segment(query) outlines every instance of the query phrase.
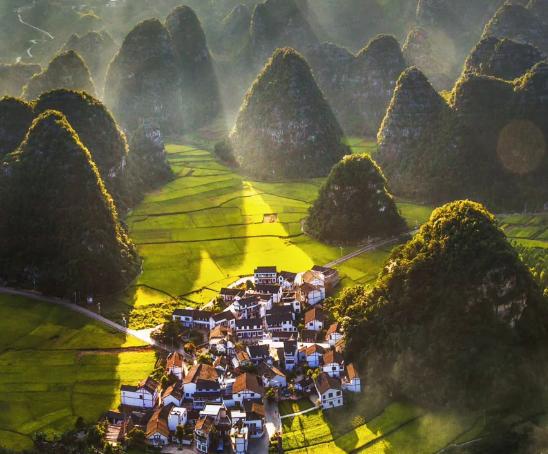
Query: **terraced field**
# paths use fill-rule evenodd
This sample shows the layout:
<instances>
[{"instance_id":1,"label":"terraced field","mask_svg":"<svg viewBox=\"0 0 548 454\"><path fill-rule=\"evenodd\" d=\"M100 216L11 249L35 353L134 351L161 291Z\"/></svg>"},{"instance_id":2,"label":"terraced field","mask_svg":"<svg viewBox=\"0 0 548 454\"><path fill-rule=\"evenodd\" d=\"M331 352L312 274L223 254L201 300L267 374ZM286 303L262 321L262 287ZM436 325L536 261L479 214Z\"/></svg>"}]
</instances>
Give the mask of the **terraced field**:
<instances>
[{"instance_id":1,"label":"terraced field","mask_svg":"<svg viewBox=\"0 0 548 454\"><path fill-rule=\"evenodd\" d=\"M21 298L0 296L0 446L20 451L32 445L31 435L35 432L57 433L72 428L78 416L82 416L86 421L94 422L106 411L117 406L119 402L119 387L121 383L136 384L151 372L155 363L155 354L136 339L111 331L76 314L68 314L62 308Z\"/></svg>"},{"instance_id":2,"label":"terraced field","mask_svg":"<svg viewBox=\"0 0 548 454\"><path fill-rule=\"evenodd\" d=\"M148 195L141 205L136 208L127 220L131 235L144 260L142 273L135 286L110 306L109 317L120 320L123 314L129 314L130 326L140 328L160 323L176 306L183 304L198 305L210 300L217 290L241 276L250 274L257 265L268 263L289 271L300 271L316 264L325 264L350 252L354 249L327 246L311 239L302 233L301 224L322 183L321 179L293 182L270 183L250 181L217 162L210 151L187 145L168 145L167 150L176 178L160 190ZM375 278L391 249L387 248L355 258L339 267L344 286L370 282ZM410 215L410 225L425 217L418 207L404 203L403 209ZM374 145L356 141L355 147L372 150Z\"/></svg>"},{"instance_id":3,"label":"terraced field","mask_svg":"<svg viewBox=\"0 0 548 454\"><path fill-rule=\"evenodd\" d=\"M539 248L548 249L548 214L526 215L515 214L515 215L500 216L500 222L508 237L527 247Z\"/></svg>"}]
</instances>

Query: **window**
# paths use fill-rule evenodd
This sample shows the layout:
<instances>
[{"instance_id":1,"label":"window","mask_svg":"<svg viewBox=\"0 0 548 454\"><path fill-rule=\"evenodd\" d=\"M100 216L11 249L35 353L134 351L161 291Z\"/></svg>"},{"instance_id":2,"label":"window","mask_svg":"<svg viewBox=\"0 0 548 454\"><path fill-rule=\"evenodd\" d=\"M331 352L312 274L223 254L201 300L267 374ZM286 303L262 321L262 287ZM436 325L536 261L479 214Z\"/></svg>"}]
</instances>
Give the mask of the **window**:
<instances>
[{"instance_id":1,"label":"window","mask_svg":"<svg viewBox=\"0 0 548 454\"><path fill-rule=\"evenodd\" d=\"M337 369L337 367L336 366L332 366L332 371L336 371Z\"/></svg>"},{"instance_id":2,"label":"window","mask_svg":"<svg viewBox=\"0 0 548 454\"><path fill-rule=\"evenodd\" d=\"M329 398L332 398L333 397L333 393L330 392L328 395Z\"/></svg>"},{"instance_id":3,"label":"window","mask_svg":"<svg viewBox=\"0 0 548 454\"><path fill-rule=\"evenodd\" d=\"M341 395L341 391L337 391L336 395L339 396Z\"/></svg>"}]
</instances>

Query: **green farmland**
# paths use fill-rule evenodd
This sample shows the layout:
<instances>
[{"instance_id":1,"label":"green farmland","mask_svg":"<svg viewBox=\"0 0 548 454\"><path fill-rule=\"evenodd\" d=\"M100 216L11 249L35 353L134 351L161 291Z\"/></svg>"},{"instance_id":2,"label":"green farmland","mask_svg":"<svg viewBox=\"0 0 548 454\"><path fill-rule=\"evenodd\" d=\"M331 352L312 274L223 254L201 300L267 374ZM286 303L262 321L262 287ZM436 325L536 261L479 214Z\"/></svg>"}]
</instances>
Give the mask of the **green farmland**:
<instances>
[{"instance_id":1,"label":"green farmland","mask_svg":"<svg viewBox=\"0 0 548 454\"><path fill-rule=\"evenodd\" d=\"M322 183L321 179L293 182L270 183L249 181L218 162L210 151L187 145L168 145L169 160L176 176L174 180L159 190L149 194L127 219L131 236L144 260L143 272L134 286L111 306L111 318L120 320L122 314L129 314L130 327L140 328L159 324L176 306L201 304L210 300L219 289L241 276L251 274L256 265L268 263L289 271L301 271L317 264L326 264L354 250L350 248L331 247L312 240L301 232L301 224ZM391 248L384 248L353 259L339 267L344 286L371 282L377 275ZM426 220L423 207L404 203L402 209L412 225ZM375 144L354 140L356 147L372 150Z\"/></svg>"},{"instance_id":2,"label":"green farmland","mask_svg":"<svg viewBox=\"0 0 548 454\"><path fill-rule=\"evenodd\" d=\"M155 363L155 353L144 347L140 341L109 330L77 314L67 314L66 309L17 297L0 296L0 318L2 322L0 333L0 446L19 451L32 445L31 435L38 431L50 434L62 432L73 427L78 416L82 416L87 422L94 422L106 411L119 405L119 387L121 383L136 384L151 372Z\"/></svg>"},{"instance_id":3,"label":"green farmland","mask_svg":"<svg viewBox=\"0 0 548 454\"><path fill-rule=\"evenodd\" d=\"M284 421L283 448L289 453L345 453L358 451L365 453L433 453L443 448L457 439L477 434L478 418L471 416L463 417L451 412L427 412L411 405L395 403L388 406L378 414L371 417L356 410L352 407L324 412L318 411L303 415Z\"/></svg>"}]
</instances>

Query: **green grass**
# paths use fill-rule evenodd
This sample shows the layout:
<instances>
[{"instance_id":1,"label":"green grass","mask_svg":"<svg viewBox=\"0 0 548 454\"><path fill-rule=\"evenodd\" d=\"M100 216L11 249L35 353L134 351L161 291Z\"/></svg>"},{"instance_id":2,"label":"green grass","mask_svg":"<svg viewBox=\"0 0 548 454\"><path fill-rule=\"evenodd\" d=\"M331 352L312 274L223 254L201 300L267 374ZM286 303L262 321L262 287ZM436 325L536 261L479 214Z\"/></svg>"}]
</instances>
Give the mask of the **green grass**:
<instances>
[{"instance_id":1,"label":"green grass","mask_svg":"<svg viewBox=\"0 0 548 454\"><path fill-rule=\"evenodd\" d=\"M217 162L211 152L186 145L168 145L167 150L176 178L162 188L148 195L127 219L131 237L136 244L143 261L143 270L134 287L112 301L106 315L118 321L125 314L129 315L130 326L136 328L148 327L162 322L173 309L182 305L200 305L210 300L220 288L245 275L249 275L257 265L268 263L285 270L297 272L310 268L315 264L326 264L353 250L324 245L302 234L301 224L322 183L322 179L278 183L250 181ZM390 251L386 249L366 254L338 267L343 279L343 287L373 281ZM375 142L354 139L349 139L353 147L375 148ZM265 222L266 214L275 214L273 222Z\"/></svg>"},{"instance_id":2,"label":"green grass","mask_svg":"<svg viewBox=\"0 0 548 454\"><path fill-rule=\"evenodd\" d=\"M90 422L96 421L102 413L118 405L120 383L136 384L150 373L155 363L155 354L149 350L140 351L128 347L142 347L142 342L113 331L74 313L67 313L66 309L22 298L0 296L0 444L8 448L19 450L31 447L31 435L38 430L50 434L59 433L72 427L78 415Z\"/></svg>"},{"instance_id":3,"label":"green grass","mask_svg":"<svg viewBox=\"0 0 548 454\"><path fill-rule=\"evenodd\" d=\"M360 452L369 454L384 453L434 453L456 441L463 442L477 437L483 430L482 420L474 415L465 416L452 412L428 412L412 405L400 403L391 403L379 414L372 417L367 415L353 405L325 412L318 411L292 418L284 421L283 446L286 451L294 453L320 453L338 454L353 452Z\"/></svg>"}]
</instances>

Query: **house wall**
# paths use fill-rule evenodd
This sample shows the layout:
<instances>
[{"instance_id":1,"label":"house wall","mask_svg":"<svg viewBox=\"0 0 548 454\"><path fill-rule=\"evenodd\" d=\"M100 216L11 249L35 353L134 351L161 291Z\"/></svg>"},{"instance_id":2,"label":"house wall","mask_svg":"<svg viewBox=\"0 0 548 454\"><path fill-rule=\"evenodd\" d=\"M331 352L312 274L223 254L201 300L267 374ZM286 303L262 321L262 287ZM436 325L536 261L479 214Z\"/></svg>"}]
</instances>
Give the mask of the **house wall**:
<instances>
[{"instance_id":1,"label":"house wall","mask_svg":"<svg viewBox=\"0 0 548 454\"><path fill-rule=\"evenodd\" d=\"M143 408L153 408L157 398L157 395L152 395L146 391L139 391L135 392L129 391L121 391L121 401L122 405Z\"/></svg>"},{"instance_id":2,"label":"house wall","mask_svg":"<svg viewBox=\"0 0 548 454\"><path fill-rule=\"evenodd\" d=\"M331 389L327 391L321 396L322 408L326 409L338 407L344 404L342 392L343 391Z\"/></svg>"}]
</instances>

